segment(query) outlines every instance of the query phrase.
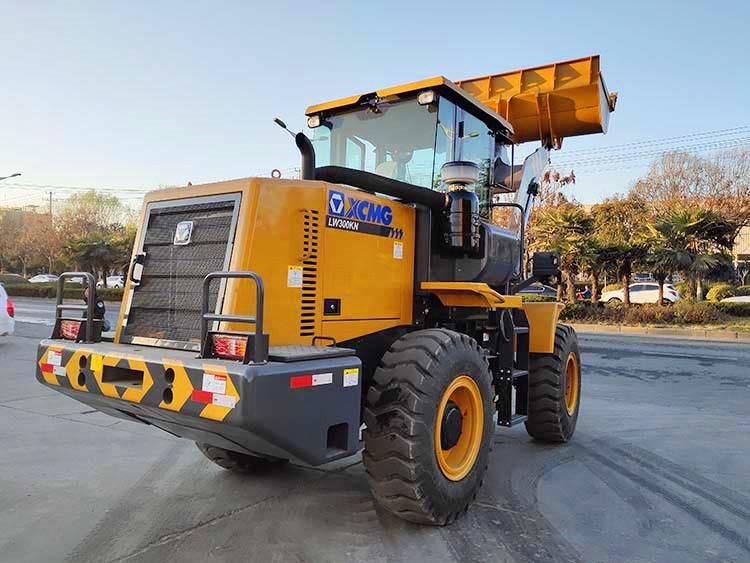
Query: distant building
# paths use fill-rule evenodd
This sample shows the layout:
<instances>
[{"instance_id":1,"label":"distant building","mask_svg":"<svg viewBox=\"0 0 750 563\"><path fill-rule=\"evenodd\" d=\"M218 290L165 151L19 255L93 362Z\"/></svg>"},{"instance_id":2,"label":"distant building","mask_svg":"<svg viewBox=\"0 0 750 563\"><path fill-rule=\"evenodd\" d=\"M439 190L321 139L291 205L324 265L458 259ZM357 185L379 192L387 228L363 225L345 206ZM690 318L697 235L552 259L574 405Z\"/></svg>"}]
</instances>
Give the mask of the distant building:
<instances>
[{"instance_id":1,"label":"distant building","mask_svg":"<svg viewBox=\"0 0 750 563\"><path fill-rule=\"evenodd\" d=\"M746 226L741 229L734 246L733 251L733 255L734 265L740 282L744 285L750 285L750 226Z\"/></svg>"}]
</instances>

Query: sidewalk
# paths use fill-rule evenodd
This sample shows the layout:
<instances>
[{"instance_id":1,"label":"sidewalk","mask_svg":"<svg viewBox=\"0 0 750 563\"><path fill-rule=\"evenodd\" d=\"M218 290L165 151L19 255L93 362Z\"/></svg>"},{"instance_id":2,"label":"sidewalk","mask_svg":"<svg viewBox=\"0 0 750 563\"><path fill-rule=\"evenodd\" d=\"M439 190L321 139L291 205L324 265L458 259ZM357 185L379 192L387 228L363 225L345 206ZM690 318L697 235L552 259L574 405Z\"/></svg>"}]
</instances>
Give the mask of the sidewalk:
<instances>
[{"instance_id":1,"label":"sidewalk","mask_svg":"<svg viewBox=\"0 0 750 563\"><path fill-rule=\"evenodd\" d=\"M654 326L648 327L616 325L569 323L577 332L584 333L637 335L645 335L659 337L690 339L716 341L734 341L750 343L750 333L724 330L717 330L701 328L688 328L658 327Z\"/></svg>"}]
</instances>

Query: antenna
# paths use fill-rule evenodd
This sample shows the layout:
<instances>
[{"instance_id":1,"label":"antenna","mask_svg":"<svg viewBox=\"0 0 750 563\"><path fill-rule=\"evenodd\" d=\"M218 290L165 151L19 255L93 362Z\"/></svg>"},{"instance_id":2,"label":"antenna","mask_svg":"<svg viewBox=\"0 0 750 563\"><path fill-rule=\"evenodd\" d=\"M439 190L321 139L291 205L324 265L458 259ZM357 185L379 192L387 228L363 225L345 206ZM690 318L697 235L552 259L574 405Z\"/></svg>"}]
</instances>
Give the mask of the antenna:
<instances>
[{"instance_id":1,"label":"antenna","mask_svg":"<svg viewBox=\"0 0 750 563\"><path fill-rule=\"evenodd\" d=\"M280 127L286 131L294 138L296 138L296 134L290 130L282 120L278 118L274 118L274 122Z\"/></svg>"}]
</instances>

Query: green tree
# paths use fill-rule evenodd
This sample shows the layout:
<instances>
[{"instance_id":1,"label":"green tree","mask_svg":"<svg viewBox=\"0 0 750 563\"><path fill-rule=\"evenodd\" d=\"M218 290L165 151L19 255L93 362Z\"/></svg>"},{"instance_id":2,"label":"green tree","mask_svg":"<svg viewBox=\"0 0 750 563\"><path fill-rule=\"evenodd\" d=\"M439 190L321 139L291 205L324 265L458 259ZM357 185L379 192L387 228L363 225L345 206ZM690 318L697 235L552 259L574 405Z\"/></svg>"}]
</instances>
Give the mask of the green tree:
<instances>
[{"instance_id":1,"label":"green tree","mask_svg":"<svg viewBox=\"0 0 750 563\"><path fill-rule=\"evenodd\" d=\"M66 202L59 215L58 223L60 231L64 239L72 239L76 237L84 237L90 233L107 232L114 226L122 224L127 216L128 210L116 196L90 190L70 197Z\"/></svg>"},{"instance_id":2,"label":"green tree","mask_svg":"<svg viewBox=\"0 0 750 563\"><path fill-rule=\"evenodd\" d=\"M559 253L561 261L560 267L562 279L558 291L558 297L562 297L563 292L567 301L575 302L575 294L574 277L582 263L582 257L586 254L592 232L593 221L579 204L566 203L557 207L546 207L538 210L531 226L532 231L530 239L532 243L532 250L553 250Z\"/></svg>"},{"instance_id":3,"label":"green tree","mask_svg":"<svg viewBox=\"0 0 750 563\"><path fill-rule=\"evenodd\" d=\"M736 223L724 219L717 212L706 209L676 209L657 219L655 223L647 226L647 232L643 237L649 249L647 259L664 275L677 271L684 275L688 283L689 293L698 300L702 299L702 279L708 271L732 261L727 252L732 246L736 231Z\"/></svg>"},{"instance_id":4,"label":"green tree","mask_svg":"<svg viewBox=\"0 0 750 563\"><path fill-rule=\"evenodd\" d=\"M5 272L11 262L15 261L16 257L16 246L23 229L23 211L16 209L4 209L0 211L0 273Z\"/></svg>"},{"instance_id":5,"label":"green tree","mask_svg":"<svg viewBox=\"0 0 750 563\"><path fill-rule=\"evenodd\" d=\"M24 273L27 265L32 264L36 267L43 267L48 273L52 273L55 261L60 255L62 251L62 242L58 230L48 214L25 213L24 222L17 244L18 257L24 267Z\"/></svg>"},{"instance_id":6,"label":"green tree","mask_svg":"<svg viewBox=\"0 0 750 563\"><path fill-rule=\"evenodd\" d=\"M578 260L578 264L581 272L589 276L591 283L592 302L597 303L601 295L601 277L608 265L609 261L609 256L605 248L601 247L595 236L589 238L588 243L581 250ZM593 229L593 219L592 221L592 231Z\"/></svg>"},{"instance_id":7,"label":"green tree","mask_svg":"<svg viewBox=\"0 0 750 563\"><path fill-rule=\"evenodd\" d=\"M592 214L597 243L600 250L602 262L616 271L617 275L623 286L624 296L624 302L626 306L630 304L630 293L629 288L633 265L642 259L646 251L640 241L640 234L649 220L649 216L645 203L638 197L614 197L592 207Z\"/></svg>"}]
</instances>

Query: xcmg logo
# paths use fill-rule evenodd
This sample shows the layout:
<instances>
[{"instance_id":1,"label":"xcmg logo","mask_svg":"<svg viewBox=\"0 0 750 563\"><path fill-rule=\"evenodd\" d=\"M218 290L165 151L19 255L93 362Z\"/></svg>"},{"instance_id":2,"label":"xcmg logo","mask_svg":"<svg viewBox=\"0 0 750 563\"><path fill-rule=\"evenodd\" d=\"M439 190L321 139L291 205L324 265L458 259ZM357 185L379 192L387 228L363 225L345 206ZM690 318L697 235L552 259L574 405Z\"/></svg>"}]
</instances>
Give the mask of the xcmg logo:
<instances>
[{"instance_id":1,"label":"xcmg logo","mask_svg":"<svg viewBox=\"0 0 750 563\"><path fill-rule=\"evenodd\" d=\"M378 204L367 200L362 200L352 197L347 197L341 192L330 190L328 204L329 214L335 216L388 226L392 223L393 213L391 206Z\"/></svg>"}]
</instances>

